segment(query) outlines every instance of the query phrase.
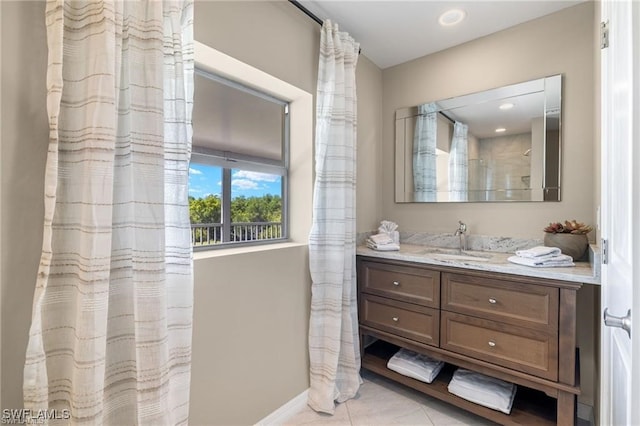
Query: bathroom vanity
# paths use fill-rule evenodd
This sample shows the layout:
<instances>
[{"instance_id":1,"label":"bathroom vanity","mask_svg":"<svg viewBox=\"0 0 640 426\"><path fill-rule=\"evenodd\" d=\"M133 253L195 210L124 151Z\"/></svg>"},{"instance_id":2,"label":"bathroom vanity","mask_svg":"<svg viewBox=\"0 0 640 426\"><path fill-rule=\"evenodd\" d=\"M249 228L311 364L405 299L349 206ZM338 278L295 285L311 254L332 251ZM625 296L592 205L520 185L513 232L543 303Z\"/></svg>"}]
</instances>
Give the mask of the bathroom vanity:
<instances>
[{"instance_id":1,"label":"bathroom vanity","mask_svg":"<svg viewBox=\"0 0 640 426\"><path fill-rule=\"evenodd\" d=\"M576 396L580 393L578 353L576 347L576 299L581 283L593 280L589 268L563 268L571 271L553 271L528 268L507 263L507 254L496 254L489 258L478 255L458 256L424 248L403 246L403 252L383 253L359 247L357 260L358 274L359 330L361 339L362 367L501 424L546 424L573 425L576 412ZM456 367L461 367L517 384L518 389L511 414L507 415L473 403L449 393L447 386ZM446 366L433 383L429 384L399 374L386 367L387 361L401 347L447 362Z\"/></svg>"}]
</instances>

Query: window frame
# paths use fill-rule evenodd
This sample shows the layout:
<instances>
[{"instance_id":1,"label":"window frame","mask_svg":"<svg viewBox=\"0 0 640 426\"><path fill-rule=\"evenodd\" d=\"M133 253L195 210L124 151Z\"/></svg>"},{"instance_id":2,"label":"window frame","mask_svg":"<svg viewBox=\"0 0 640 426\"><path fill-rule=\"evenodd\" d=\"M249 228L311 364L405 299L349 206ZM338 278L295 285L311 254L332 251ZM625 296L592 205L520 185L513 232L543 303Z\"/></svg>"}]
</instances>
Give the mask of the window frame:
<instances>
[{"instance_id":1,"label":"window frame","mask_svg":"<svg viewBox=\"0 0 640 426\"><path fill-rule=\"evenodd\" d=\"M199 246L192 245L193 251L204 251L279 243L290 241L289 227L289 172L290 150L290 102L276 97L236 81L202 69L196 65L194 72L199 75L244 92L274 103L283 107L282 150L282 161L260 157L219 150L193 145L190 160L190 164L194 163L220 167L222 172L221 215L222 239L221 243ZM281 196L282 210L281 237L260 240L238 241L223 241L230 236L231 220L231 182L233 169L263 173L281 176Z\"/></svg>"}]
</instances>

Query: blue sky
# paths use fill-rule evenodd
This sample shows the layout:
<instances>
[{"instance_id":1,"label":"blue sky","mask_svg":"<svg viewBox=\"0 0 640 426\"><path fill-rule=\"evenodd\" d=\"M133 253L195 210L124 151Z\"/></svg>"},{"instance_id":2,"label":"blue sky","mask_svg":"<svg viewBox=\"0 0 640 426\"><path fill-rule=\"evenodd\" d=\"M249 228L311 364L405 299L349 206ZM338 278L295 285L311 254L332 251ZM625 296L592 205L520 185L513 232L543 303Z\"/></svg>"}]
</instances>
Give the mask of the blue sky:
<instances>
[{"instance_id":1,"label":"blue sky","mask_svg":"<svg viewBox=\"0 0 640 426\"><path fill-rule=\"evenodd\" d=\"M232 198L239 196L243 196L248 197L255 196L259 197L268 194L281 195L281 176L233 169L232 174ZM201 198L211 194L220 196L222 188L221 186L222 176L221 168L207 165L191 163L189 173L189 195L197 198Z\"/></svg>"}]
</instances>

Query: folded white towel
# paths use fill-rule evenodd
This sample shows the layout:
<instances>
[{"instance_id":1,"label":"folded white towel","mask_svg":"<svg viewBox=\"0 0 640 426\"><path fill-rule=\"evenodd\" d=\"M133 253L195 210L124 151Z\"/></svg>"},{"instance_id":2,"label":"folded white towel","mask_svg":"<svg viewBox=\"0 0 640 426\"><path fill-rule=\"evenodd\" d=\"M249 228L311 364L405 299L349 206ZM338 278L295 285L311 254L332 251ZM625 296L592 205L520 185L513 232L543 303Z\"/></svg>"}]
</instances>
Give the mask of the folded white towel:
<instances>
[{"instance_id":1,"label":"folded white towel","mask_svg":"<svg viewBox=\"0 0 640 426\"><path fill-rule=\"evenodd\" d=\"M510 414L517 388L515 384L478 373L463 369L457 369L454 374L451 381L448 386L449 392L467 400L504 413Z\"/></svg>"},{"instance_id":2,"label":"folded white towel","mask_svg":"<svg viewBox=\"0 0 640 426\"><path fill-rule=\"evenodd\" d=\"M528 259L536 261L550 260L558 258L560 256L564 256L563 254L559 254L556 253L552 254L533 257L521 256L517 256L523 259Z\"/></svg>"},{"instance_id":3,"label":"folded white towel","mask_svg":"<svg viewBox=\"0 0 640 426\"><path fill-rule=\"evenodd\" d=\"M400 349L394 356L390 358L387 364L388 368L401 374L427 383L432 383L444 366L444 362L436 360L426 355L417 353L404 349Z\"/></svg>"},{"instance_id":4,"label":"folded white towel","mask_svg":"<svg viewBox=\"0 0 640 426\"><path fill-rule=\"evenodd\" d=\"M395 241L393 236L385 232L380 232L382 233L372 235L367 238L366 243L368 247L374 250L381 251L397 251L400 249L398 241ZM397 234L397 231L394 232Z\"/></svg>"},{"instance_id":5,"label":"folded white towel","mask_svg":"<svg viewBox=\"0 0 640 426\"><path fill-rule=\"evenodd\" d=\"M530 249L524 250L519 250L515 252L517 256L521 257L530 258L537 258L545 256L556 256L562 254L560 249L555 247L538 246Z\"/></svg>"},{"instance_id":6,"label":"folded white towel","mask_svg":"<svg viewBox=\"0 0 640 426\"><path fill-rule=\"evenodd\" d=\"M375 234L370 236L369 239L375 243L376 244L389 244L394 243L394 241L392 237L387 233L378 233L380 234Z\"/></svg>"},{"instance_id":7,"label":"folded white towel","mask_svg":"<svg viewBox=\"0 0 640 426\"><path fill-rule=\"evenodd\" d=\"M542 259L525 258L518 256L512 256L507 259L510 262L517 264L533 267L571 267L575 265L571 256L565 255L561 255L550 258Z\"/></svg>"},{"instance_id":8,"label":"folded white towel","mask_svg":"<svg viewBox=\"0 0 640 426\"><path fill-rule=\"evenodd\" d=\"M367 247L377 251L397 251L401 250L399 244L392 243L382 244L377 244L371 240L367 238Z\"/></svg>"}]
</instances>

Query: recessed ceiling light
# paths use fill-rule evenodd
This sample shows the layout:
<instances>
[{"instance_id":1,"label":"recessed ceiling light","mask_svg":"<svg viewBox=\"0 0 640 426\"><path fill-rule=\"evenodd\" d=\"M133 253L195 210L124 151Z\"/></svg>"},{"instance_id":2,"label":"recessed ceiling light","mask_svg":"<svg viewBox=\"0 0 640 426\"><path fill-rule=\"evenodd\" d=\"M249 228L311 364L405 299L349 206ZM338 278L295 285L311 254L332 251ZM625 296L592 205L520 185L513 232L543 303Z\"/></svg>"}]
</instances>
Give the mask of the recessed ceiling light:
<instances>
[{"instance_id":1,"label":"recessed ceiling light","mask_svg":"<svg viewBox=\"0 0 640 426\"><path fill-rule=\"evenodd\" d=\"M502 128L503 127L499 128L496 128L495 131L497 133L501 133L506 131L506 128Z\"/></svg>"},{"instance_id":2,"label":"recessed ceiling light","mask_svg":"<svg viewBox=\"0 0 640 426\"><path fill-rule=\"evenodd\" d=\"M440 15L438 22L443 26L451 26L457 24L463 20L466 16L466 11L459 9L452 9L447 11Z\"/></svg>"},{"instance_id":3,"label":"recessed ceiling light","mask_svg":"<svg viewBox=\"0 0 640 426\"><path fill-rule=\"evenodd\" d=\"M499 106L499 109L504 110L508 110L514 107L515 105L512 103L504 103Z\"/></svg>"}]
</instances>

